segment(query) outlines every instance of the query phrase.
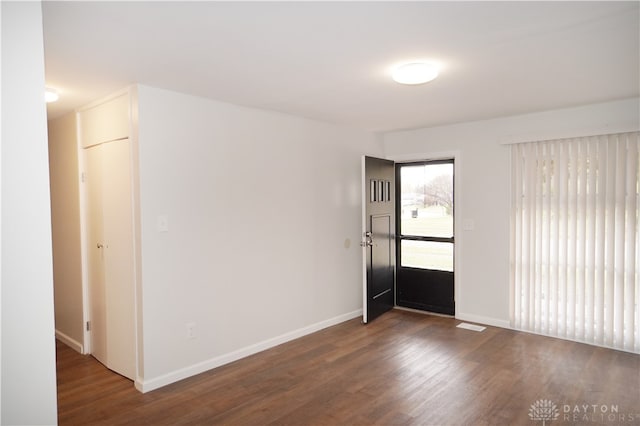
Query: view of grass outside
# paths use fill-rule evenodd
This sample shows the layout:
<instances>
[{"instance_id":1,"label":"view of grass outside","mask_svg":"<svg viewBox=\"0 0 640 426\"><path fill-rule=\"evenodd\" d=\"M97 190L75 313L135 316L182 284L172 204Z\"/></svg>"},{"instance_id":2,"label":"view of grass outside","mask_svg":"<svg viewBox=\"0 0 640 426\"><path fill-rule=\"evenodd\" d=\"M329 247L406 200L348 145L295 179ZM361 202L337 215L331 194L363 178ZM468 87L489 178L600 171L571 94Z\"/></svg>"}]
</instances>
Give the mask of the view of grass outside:
<instances>
[{"instance_id":1,"label":"view of grass outside","mask_svg":"<svg viewBox=\"0 0 640 426\"><path fill-rule=\"evenodd\" d=\"M453 237L453 216L447 213L444 207L438 206L433 206L425 207L414 205L401 207L401 231L402 235L426 236L435 237Z\"/></svg>"},{"instance_id":2,"label":"view of grass outside","mask_svg":"<svg viewBox=\"0 0 640 426\"><path fill-rule=\"evenodd\" d=\"M453 272L453 243L448 243L432 242L404 240L401 243L401 266L447 271Z\"/></svg>"},{"instance_id":3,"label":"view of grass outside","mask_svg":"<svg viewBox=\"0 0 640 426\"><path fill-rule=\"evenodd\" d=\"M400 232L402 236L441 237L448 238L453 237L453 167L451 163L443 164L410 166L401 168L401 189ZM453 271L453 244L448 242L437 242L401 240L401 266L448 271Z\"/></svg>"}]
</instances>

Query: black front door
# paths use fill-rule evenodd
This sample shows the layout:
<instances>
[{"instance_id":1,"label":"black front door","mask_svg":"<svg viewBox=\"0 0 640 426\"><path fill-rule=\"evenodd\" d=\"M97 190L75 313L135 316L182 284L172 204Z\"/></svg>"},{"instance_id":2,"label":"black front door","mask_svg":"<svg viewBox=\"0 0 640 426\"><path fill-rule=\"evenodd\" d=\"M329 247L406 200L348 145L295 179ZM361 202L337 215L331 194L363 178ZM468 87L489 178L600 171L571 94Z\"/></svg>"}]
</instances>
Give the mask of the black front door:
<instances>
[{"instance_id":1,"label":"black front door","mask_svg":"<svg viewBox=\"0 0 640 426\"><path fill-rule=\"evenodd\" d=\"M365 267L363 289L363 322L367 323L394 307L395 253L395 179L394 161L369 157L363 157L363 240L361 244L363 248L363 262Z\"/></svg>"},{"instance_id":2,"label":"black front door","mask_svg":"<svg viewBox=\"0 0 640 426\"><path fill-rule=\"evenodd\" d=\"M396 164L397 206L396 215L397 219L396 240L397 261L396 278L396 305L404 307L451 315L455 315L454 286L454 223L453 219L454 199L454 160L440 160L427 162Z\"/></svg>"}]
</instances>

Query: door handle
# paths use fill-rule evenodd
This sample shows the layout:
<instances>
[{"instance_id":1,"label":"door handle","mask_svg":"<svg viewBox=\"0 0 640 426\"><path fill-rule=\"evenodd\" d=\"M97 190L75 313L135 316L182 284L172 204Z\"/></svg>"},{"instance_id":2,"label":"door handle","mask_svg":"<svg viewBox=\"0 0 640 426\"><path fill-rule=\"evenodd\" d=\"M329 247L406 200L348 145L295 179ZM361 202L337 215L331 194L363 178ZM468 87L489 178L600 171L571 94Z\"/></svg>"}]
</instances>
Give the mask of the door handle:
<instances>
[{"instance_id":1,"label":"door handle","mask_svg":"<svg viewBox=\"0 0 640 426\"><path fill-rule=\"evenodd\" d=\"M97 243L97 248L100 249L104 247L103 244Z\"/></svg>"},{"instance_id":2,"label":"door handle","mask_svg":"<svg viewBox=\"0 0 640 426\"><path fill-rule=\"evenodd\" d=\"M372 232L368 231L364 233L365 240L360 243L361 247L370 247L374 245L372 238Z\"/></svg>"}]
</instances>

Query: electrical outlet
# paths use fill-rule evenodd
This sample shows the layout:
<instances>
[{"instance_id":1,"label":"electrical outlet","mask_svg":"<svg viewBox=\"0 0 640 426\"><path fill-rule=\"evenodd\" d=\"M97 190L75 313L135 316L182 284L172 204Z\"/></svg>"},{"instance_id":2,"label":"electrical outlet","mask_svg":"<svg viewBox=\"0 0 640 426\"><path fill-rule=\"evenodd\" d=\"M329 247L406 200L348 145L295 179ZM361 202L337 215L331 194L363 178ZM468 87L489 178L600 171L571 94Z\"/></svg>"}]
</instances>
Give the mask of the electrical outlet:
<instances>
[{"instance_id":1,"label":"electrical outlet","mask_svg":"<svg viewBox=\"0 0 640 426\"><path fill-rule=\"evenodd\" d=\"M187 331L186 335L187 339L195 339L196 337L196 332L195 327L196 329L196 324L192 322L186 324L186 331Z\"/></svg>"},{"instance_id":2,"label":"electrical outlet","mask_svg":"<svg viewBox=\"0 0 640 426\"><path fill-rule=\"evenodd\" d=\"M157 228L158 232L168 232L168 226L169 228L168 221L168 215L164 214L163 215L159 215L157 218Z\"/></svg>"}]
</instances>

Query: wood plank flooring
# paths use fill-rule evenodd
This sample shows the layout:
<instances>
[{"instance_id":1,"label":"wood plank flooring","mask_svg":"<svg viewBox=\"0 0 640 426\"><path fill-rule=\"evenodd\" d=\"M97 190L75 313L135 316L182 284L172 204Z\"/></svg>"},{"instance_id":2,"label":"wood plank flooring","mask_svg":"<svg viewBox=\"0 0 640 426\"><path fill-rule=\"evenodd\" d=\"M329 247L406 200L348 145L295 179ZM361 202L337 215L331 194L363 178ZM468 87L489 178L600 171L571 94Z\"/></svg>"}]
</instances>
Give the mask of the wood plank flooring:
<instances>
[{"instance_id":1,"label":"wood plank flooring","mask_svg":"<svg viewBox=\"0 0 640 426\"><path fill-rule=\"evenodd\" d=\"M131 381L109 371L91 357L80 355L60 342L57 346L59 425L68 425L474 425L541 425L543 420L535 421L529 417L531 405L542 399L552 401L557 408L559 416L545 425L640 425L640 356L557 339L490 327L481 333L457 328L458 320L394 310L364 326L357 318L202 374L145 394L136 391Z\"/></svg>"}]
</instances>

